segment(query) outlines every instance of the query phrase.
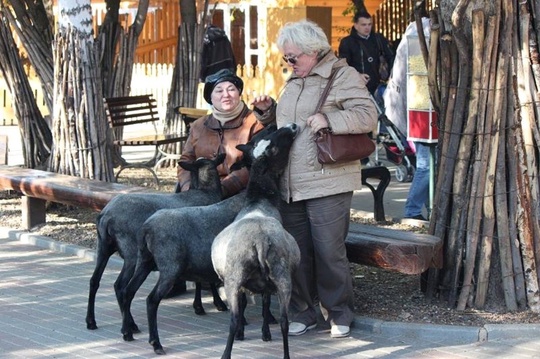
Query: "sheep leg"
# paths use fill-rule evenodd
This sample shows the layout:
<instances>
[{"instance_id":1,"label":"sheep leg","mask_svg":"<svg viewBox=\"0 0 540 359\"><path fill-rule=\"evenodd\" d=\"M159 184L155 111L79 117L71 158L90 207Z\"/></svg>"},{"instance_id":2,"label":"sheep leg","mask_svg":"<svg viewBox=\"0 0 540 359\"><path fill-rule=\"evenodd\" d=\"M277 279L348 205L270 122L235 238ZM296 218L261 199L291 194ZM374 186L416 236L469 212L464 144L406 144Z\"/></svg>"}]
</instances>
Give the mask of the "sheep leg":
<instances>
[{"instance_id":1,"label":"sheep leg","mask_svg":"<svg viewBox=\"0 0 540 359\"><path fill-rule=\"evenodd\" d=\"M283 341L284 359L290 359L289 347L288 336L289 328L288 311L288 307L290 302L291 294L291 283L289 279L285 282L277 285L277 294L279 302L280 314L280 324L282 337Z\"/></svg>"},{"instance_id":2,"label":"sheep leg","mask_svg":"<svg viewBox=\"0 0 540 359\"><path fill-rule=\"evenodd\" d=\"M235 285L235 289L231 289L225 286L226 291L230 309L231 313L231 318L228 337L226 347L223 354L221 358L224 359L230 359L231 357L232 348L235 338L239 340L244 340L244 330L242 320L244 314L243 311L244 306L240 303L244 301L247 303L243 294L238 294L240 287Z\"/></svg>"},{"instance_id":3,"label":"sheep leg","mask_svg":"<svg viewBox=\"0 0 540 359\"><path fill-rule=\"evenodd\" d=\"M244 291L243 293L242 291L241 298L241 302L240 302L244 307L244 311L247 306L247 296ZM242 316L242 322L244 326L249 324L248 323L247 320L243 314Z\"/></svg>"},{"instance_id":4,"label":"sheep leg","mask_svg":"<svg viewBox=\"0 0 540 359\"><path fill-rule=\"evenodd\" d=\"M87 312L86 319L87 329L94 330L98 328L96 323L95 316L95 300L96 294L98 290L101 279L107 264L110 257L116 250L110 246L99 246L96 262L96 266L92 276L90 280L89 287L89 292Z\"/></svg>"},{"instance_id":5,"label":"sheep leg","mask_svg":"<svg viewBox=\"0 0 540 359\"><path fill-rule=\"evenodd\" d=\"M196 315L204 315L206 314L202 304L201 296L202 286L200 282L196 282L195 285L196 285L195 292L195 296L193 304L193 307Z\"/></svg>"},{"instance_id":6,"label":"sheep leg","mask_svg":"<svg viewBox=\"0 0 540 359\"><path fill-rule=\"evenodd\" d=\"M157 326L157 315L158 307L161 301L174 285L175 276L171 276L164 280L164 273L160 273L160 277L152 291L148 296L146 301L149 332L149 342L153 347L155 353L161 355L166 354L160 342Z\"/></svg>"},{"instance_id":7,"label":"sheep leg","mask_svg":"<svg viewBox=\"0 0 540 359\"><path fill-rule=\"evenodd\" d=\"M272 339L270 330L269 325L269 321L271 320L271 316L275 320L271 314L270 311L271 297L269 293L265 292L262 295L262 311L263 316L262 335L262 340L265 341L271 341Z\"/></svg>"},{"instance_id":8,"label":"sheep leg","mask_svg":"<svg viewBox=\"0 0 540 359\"><path fill-rule=\"evenodd\" d=\"M124 263L120 272L114 284L115 293L120 310L123 316L123 290L128 284L133 275L135 268L136 262L130 259L124 258Z\"/></svg>"},{"instance_id":9,"label":"sheep leg","mask_svg":"<svg viewBox=\"0 0 540 359\"><path fill-rule=\"evenodd\" d=\"M277 324L278 322L271 312L269 304L268 307L265 307L263 304L262 309L262 316L263 318L267 317L268 319L268 324ZM264 296L263 294L263 298L264 300Z\"/></svg>"},{"instance_id":10,"label":"sheep leg","mask_svg":"<svg viewBox=\"0 0 540 359\"><path fill-rule=\"evenodd\" d=\"M219 292L217 288L216 283L210 283L210 288L212 293L213 299L213 303L217 310L220 311L227 311L228 309L227 305L224 303L219 295Z\"/></svg>"},{"instance_id":11,"label":"sheep leg","mask_svg":"<svg viewBox=\"0 0 540 359\"><path fill-rule=\"evenodd\" d=\"M280 311L281 315L280 320L281 332L283 340L284 358L285 359L290 359L289 348L288 338L289 324L287 310L287 305L283 304L285 303L280 302Z\"/></svg>"},{"instance_id":12,"label":"sheep leg","mask_svg":"<svg viewBox=\"0 0 540 359\"><path fill-rule=\"evenodd\" d=\"M129 282L122 291L121 297L123 298L122 307L122 326L121 331L124 341L134 341L133 333L139 333L140 331L133 318L131 312L131 304L137 291L144 282L154 266L153 260L147 258L146 260L139 258L134 274Z\"/></svg>"}]
</instances>

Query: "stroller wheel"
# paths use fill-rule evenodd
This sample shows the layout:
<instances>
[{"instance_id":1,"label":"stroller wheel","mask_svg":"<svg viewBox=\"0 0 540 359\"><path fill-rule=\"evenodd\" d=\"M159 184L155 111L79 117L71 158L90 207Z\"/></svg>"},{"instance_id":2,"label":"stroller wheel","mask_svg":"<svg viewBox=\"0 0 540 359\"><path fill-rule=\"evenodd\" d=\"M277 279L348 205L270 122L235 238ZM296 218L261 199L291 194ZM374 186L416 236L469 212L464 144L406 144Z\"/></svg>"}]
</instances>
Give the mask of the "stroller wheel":
<instances>
[{"instance_id":1,"label":"stroller wheel","mask_svg":"<svg viewBox=\"0 0 540 359\"><path fill-rule=\"evenodd\" d=\"M408 178L407 173L407 172L404 166L397 166L395 172L395 174L397 181L402 182L406 182Z\"/></svg>"}]
</instances>

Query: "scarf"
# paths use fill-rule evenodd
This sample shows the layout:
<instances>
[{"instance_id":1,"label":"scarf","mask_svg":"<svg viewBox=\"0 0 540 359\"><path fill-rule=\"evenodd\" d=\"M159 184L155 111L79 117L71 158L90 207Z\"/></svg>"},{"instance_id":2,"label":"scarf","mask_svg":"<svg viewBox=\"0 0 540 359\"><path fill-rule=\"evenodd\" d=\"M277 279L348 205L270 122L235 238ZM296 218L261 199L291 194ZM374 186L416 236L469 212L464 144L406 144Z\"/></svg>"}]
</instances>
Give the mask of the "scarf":
<instances>
[{"instance_id":1,"label":"scarf","mask_svg":"<svg viewBox=\"0 0 540 359\"><path fill-rule=\"evenodd\" d=\"M219 121L222 125L232 120L237 118L244 109L246 104L242 101L240 101L238 105L231 111L227 112L223 112L212 106L212 114L215 119Z\"/></svg>"}]
</instances>

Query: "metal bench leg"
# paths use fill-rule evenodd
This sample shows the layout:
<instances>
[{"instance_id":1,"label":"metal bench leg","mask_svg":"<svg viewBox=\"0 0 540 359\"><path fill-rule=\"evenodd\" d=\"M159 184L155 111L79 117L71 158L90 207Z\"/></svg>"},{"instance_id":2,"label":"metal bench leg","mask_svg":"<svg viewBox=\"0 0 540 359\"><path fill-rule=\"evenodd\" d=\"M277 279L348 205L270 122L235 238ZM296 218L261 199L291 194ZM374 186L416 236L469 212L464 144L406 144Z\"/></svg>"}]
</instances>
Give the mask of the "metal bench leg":
<instances>
[{"instance_id":1,"label":"metal bench leg","mask_svg":"<svg viewBox=\"0 0 540 359\"><path fill-rule=\"evenodd\" d=\"M154 167L154 171L157 171L162 162L166 161L167 160L177 161L181 158L181 154L171 153L164 151L158 146L157 149L162 156L155 164ZM180 153L182 152L182 148L183 146L181 144L180 149Z\"/></svg>"},{"instance_id":2,"label":"metal bench leg","mask_svg":"<svg viewBox=\"0 0 540 359\"><path fill-rule=\"evenodd\" d=\"M373 167L365 170L362 174L362 183L368 187L371 191L373 195L374 199L374 219L379 222L386 220L383 200L385 191L389 184L391 179L390 171L385 167ZM367 178L374 178L380 181L376 189L374 186L367 182Z\"/></svg>"},{"instance_id":3,"label":"metal bench leg","mask_svg":"<svg viewBox=\"0 0 540 359\"><path fill-rule=\"evenodd\" d=\"M28 230L32 228L37 225L42 224L46 222L46 200L39 199L26 196L22 196L21 201L22 221L21 225L24 230Z\"/></svg>"},{"instance_id":4,"label":"metal bench leg","mask_svg":"<svg viewBox=\"0 0 540 359\"><path fill-rule=\"evenodd\" d=\"M157 187L159 189L160 184L159 179L152 167L147 166L143 164L129 164L125 166L122 166L115 176L117 183L119 178L122 171L129 168L139 168L147 170L151 173L153 177Z\"/></svg>"}]
</instances>

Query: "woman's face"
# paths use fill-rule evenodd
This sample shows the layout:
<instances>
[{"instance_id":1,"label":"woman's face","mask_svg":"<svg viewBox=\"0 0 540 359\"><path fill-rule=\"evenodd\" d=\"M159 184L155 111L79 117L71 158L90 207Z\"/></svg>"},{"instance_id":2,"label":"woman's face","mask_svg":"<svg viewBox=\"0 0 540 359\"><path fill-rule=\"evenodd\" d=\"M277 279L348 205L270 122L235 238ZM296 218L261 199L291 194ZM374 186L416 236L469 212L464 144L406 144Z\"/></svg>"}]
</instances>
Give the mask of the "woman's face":
<instances>
[{"instance_id":1,"label":"woman's face","mask_svg":"<svg viewBox=\"0 0 540 359\"><path fill-rule=\"evenodd\" d=\"M286 44L283 48L283 59L293 70L296 75L303 78L307 76L310 72L317 62L317 53L304 54L297 46L290 44Z\"/></svg>"},{"instance_id":2,"label":"woman's face","mask_svg":"<svg viewBox=\"0 0 540 359\"><path fill-rule=\"evenodd\" d=\"M222 112L228 112L234 110L238 105L240 101L240 93L237 87L233 83L225 81L216 85L213 90L211 94L211 101L213 106L217 109Z\"/></svg>"}]
</instances>

